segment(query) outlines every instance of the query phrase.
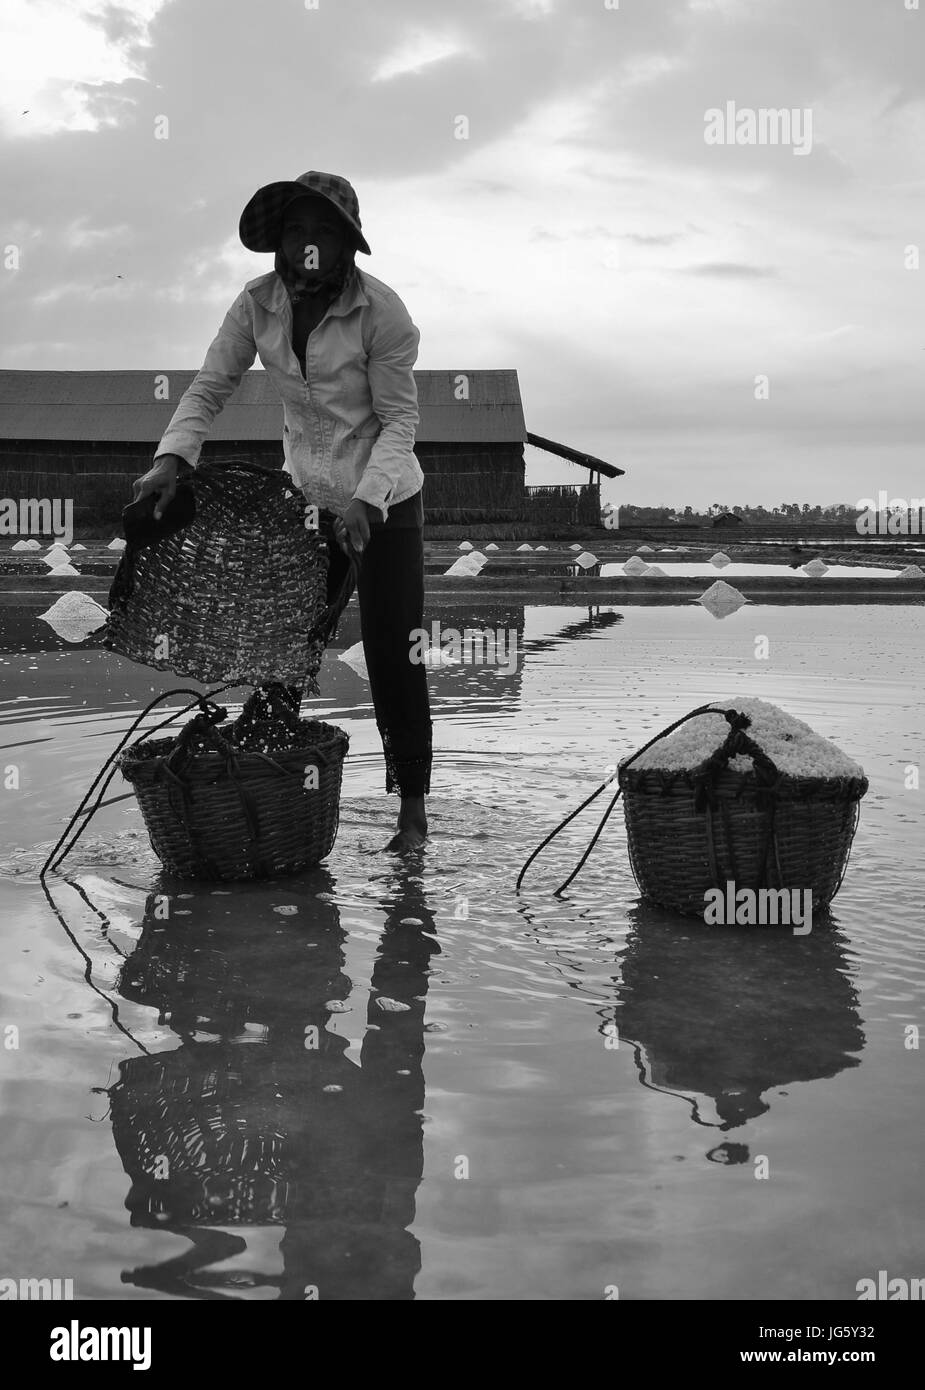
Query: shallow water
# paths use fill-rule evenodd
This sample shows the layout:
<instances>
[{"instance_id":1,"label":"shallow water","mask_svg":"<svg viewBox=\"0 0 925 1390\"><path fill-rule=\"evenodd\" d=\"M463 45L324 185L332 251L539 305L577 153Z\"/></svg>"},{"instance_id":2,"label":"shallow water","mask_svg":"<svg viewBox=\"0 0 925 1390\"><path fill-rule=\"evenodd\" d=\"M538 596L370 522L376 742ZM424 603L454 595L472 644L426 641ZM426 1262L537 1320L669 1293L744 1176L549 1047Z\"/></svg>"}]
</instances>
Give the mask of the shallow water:
<instances>
[{"instance_id":1,"label":"shallow water","mask_svg":"<svg viewBox=\"0 0 925 1390\"><path fill-rule=\"evenodd\" d=\"M351 733L338 842L314 873L265 885L186 884L161 879L133 799L101 811L44 896L36 870L106 755L164 679L87 644L57 644L28 611L0 609L3 765L20 768L21 790L4 792L9 845L2 866L0 1141L0 1275L74 1279L77 1298L159 1298L332 1299L598 1299L615 1283L622 1299L853 1299L861 1277L921 1274L922 1053L907 1047L905 1029L925 1018L921 898L922 792L905 788L907 766L922 763L921 606L750 605L720 623L697 606L448 605L429 599L428 621L515 631L521 656L512 672L471 665L430 672L436 750L427 849L404 862L384 853L398 801L386 797L367 684L329 650L312 710ZM577 863L610 798L603 794L545 849L514 893L518 870L537 844L604 780L608 767L692 707L738 691L777 702L861 760L871 781L845 882L830 915L803 938L770 929L715 929L641 904L628 867L619 805L578 877L558 898L553 892ZM353 607L341 627L339 650L360 639Z\"/></svg>"},{"instance_id":2,"label":"shallow water","mask_svg":"<svg viewBox=\"0 0 925 1390\"><path fill-rule=\"evenodd\" d=\"M758 576L785 577L790 573L806 579L802 569L803 560L795 566L782 562L778 564L752 563L733 560L726 566L715 566L708 562L678 562L659 556L641 556L644 560L663 569L669 577L697 577L730 579L736 577ZM827 575L834 577L883 578L897 578L899 570L885 567L868 565L847 565L827 562ZM624 562L602 565L600 573L604 577L621 576L624 572Z\"/></svg>"}]
</instances>

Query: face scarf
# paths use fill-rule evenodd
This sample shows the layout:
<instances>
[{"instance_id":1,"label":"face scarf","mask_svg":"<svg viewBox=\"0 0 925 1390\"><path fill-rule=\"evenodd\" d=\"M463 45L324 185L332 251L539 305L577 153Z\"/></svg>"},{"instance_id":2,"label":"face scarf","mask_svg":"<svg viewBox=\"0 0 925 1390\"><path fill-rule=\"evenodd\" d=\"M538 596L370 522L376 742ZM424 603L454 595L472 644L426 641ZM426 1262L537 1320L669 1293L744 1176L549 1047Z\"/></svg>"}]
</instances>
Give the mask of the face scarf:
<instances>
[{"instance_id":1,"label":"face scarf","mask_svg":"<svg viewBox=\"0 0 925 1390\"><path fill-rule=\"evenodd\" d=\"M356 272L354 261L355 252L352 248L343 252L337 263L326 275L310 281L290 267L282 251L278 249L275 259L275 269L285 285L292 306L305 299L321 298L332 302L352 280Z\"/></svg>"}]
</instances>

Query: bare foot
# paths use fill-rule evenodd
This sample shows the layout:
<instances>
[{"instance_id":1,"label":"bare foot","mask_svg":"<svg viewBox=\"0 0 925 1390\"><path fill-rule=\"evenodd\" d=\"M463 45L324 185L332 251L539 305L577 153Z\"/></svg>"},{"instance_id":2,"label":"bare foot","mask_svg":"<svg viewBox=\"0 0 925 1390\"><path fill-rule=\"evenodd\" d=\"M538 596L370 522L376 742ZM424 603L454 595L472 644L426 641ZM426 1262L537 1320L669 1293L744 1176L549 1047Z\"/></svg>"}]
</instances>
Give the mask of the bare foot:
<instances>
[{"instance_id":1,"label":"bare foot","mask_svg":"<svg viewBox=\"0 0 925 1390\"><path fill-rule=\"evenodd\" d=\"M402 797L396 833L385 847L385 851L400 852L418 848L424 844L427 838L428 828L423 796L415 797Z\"/></svg>"}]
</instances>

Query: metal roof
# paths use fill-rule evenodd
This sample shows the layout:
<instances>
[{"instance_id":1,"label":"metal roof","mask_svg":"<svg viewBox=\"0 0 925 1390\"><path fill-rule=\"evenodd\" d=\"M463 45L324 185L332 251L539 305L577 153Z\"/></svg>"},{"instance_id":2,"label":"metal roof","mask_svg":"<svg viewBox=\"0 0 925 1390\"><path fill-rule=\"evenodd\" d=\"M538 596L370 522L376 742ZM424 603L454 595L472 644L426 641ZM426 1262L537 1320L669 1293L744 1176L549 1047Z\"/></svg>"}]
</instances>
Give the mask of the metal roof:
<instances>
[{"instance_id":1,"label":"metal roof","mask_svg":"<svg viewBox=\"0 0 925 1390\"><path fill-rule=\"evenodd\" d=\"M196 371L52 371L0 370L0 438L21 440L159 443L180 398L196 376ZM524 442L526 433L516 369L458 371L415 371L421 420L416 435L417 442ZM213 424L208 439L278 441L282 438L283 410L267 371L250 369ZM170 400L152 400L158 381L168 383ZM458 400L455 395L461 377L468 381L468 400Z\"/></svg>"}]
</instances>

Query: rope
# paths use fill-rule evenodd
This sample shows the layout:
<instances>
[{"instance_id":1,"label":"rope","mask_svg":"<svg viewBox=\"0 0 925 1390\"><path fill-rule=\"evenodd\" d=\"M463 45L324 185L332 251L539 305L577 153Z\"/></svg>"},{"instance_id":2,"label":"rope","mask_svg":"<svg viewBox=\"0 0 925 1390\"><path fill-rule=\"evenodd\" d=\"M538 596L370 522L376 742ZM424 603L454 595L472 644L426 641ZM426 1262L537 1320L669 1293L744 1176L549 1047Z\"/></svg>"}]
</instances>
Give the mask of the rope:
<instances>
[{"instance_id":1,"label":"rope","mask_svg":"<svg viewBox=\"0 0 925 1390\"><path fill-rule=\"evenodd\" d=\"M191 702L142 734L138 744L199 704L205 715L214 696L232 688L239 688L238 683L232 682L205 693L196 692L188 688L178 688L164 692L149 703L133 722L123 737L104 762L70 821L46 860L39 874L40 882L51 869L56 869L76 843L101 805L106 789L118 770L114 762L142 722L161 701L183 694L191 694L195 697ZM71 840L59 855L59 851L81 815L85 815L85 819ZM87 811L86 806L105 775L105 780L99 790L96 803Z\"/></svg>"},{"instance_id":2,"label":"rope","mask_svg":"<svg viewBox=\"0 0 925 1390\"><path fill-rule=\"evenodd\" d=\"M519 891L521 882L526 871L532 861L550 841L561 830L607 787L614 778L608 778L599 788L561 822L532 853L522 867L515 884L515 891ZM706 712L723 713L709 705L704 705L690 712L658 733L620 765L625 768L655 743L675 730L689 720ZM614 796L582 858L569 877L554 891L557 896L573 880L585 863L602 830L605 823L622 792L622 786Z\"/></svg>"}]
</instances>

